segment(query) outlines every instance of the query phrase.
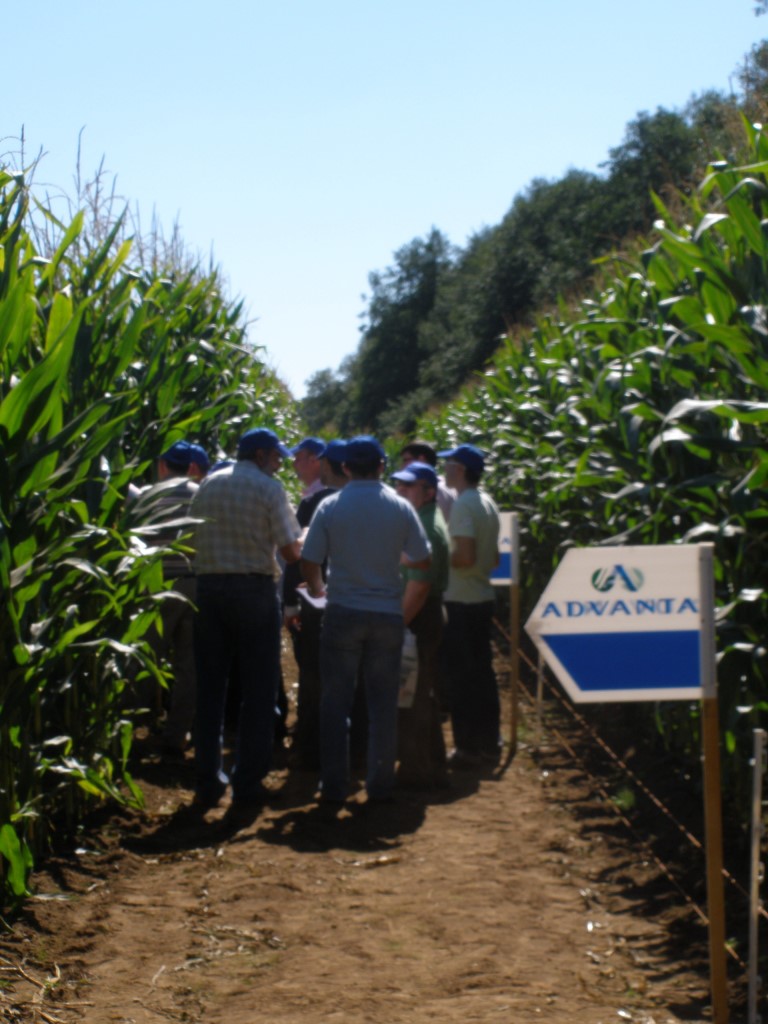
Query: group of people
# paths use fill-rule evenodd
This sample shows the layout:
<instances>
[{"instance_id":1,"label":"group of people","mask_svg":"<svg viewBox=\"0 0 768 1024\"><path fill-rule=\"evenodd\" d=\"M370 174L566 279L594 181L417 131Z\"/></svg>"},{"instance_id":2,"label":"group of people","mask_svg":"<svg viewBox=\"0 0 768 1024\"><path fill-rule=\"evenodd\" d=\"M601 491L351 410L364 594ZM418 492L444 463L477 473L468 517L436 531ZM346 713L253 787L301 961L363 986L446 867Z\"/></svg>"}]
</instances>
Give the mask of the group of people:
<instances>
[{"instance_id":1,"label":"group of people","mask_svg":"<svg viewBox=\"0 0 768 1024\"><path fill-rule=\"evenodd\" d=\"M498 560L499 515L492 498L479 486L485 466L485 453L467 443L441 452L416 440L401 450L401 466L389 473L383 446L369 435L327 442L310 436L289 450L272 430L258 427L240 437L236 460L202 470L199 447L180 441L161 457L158 476L183 477L166 493L195 521L190 560L182 556L166 566L174 587L190 600L176 603L194 634L194 671L174 660L175 683L165 733L168 744L181 746L194 716L195 805L203 810L217 805L231 785L233 808L258 808L270 796L264 782L272 766L277 702L281 691L281 622L290 631L299 672L297 713L290 754L296 767L319 771L319 802L338 809L350 791L350 730L365 749L365 782L368 802L390 801L396 784L426 787L447 785L449 769L497 763L501 749L498 689L492 663L491 634L494 593L489 577ZM223 733L228 684L238 692L237 736L231 770L223 769ZM416 639L418 669L415 690L401 708L401 658L406 631ZM289 457L304 489L296 510L275 473ZM455 749L447 756L441 724L446 713L450 714ZM186 645L170 621L163 631L164 643ZM444 479L438 478L437 459L444 459ZM195 675L194 698L188 680Z\"/></svg>"}]
</instances>

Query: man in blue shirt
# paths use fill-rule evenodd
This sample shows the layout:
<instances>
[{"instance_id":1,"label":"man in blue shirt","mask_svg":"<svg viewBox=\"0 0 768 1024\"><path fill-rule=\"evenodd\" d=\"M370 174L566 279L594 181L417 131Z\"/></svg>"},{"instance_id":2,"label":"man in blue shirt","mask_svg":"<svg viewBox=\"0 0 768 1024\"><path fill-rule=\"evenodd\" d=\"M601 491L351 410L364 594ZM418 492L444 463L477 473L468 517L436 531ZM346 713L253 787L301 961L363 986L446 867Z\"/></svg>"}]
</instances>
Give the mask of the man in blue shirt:
<instances>
[{"instance_id":1,"label":"man in blue shirt","mask_svg":"<svg viewBox=\"0 0 768 1024\"><path fill-rule=\"evenodd\" d=\"M375 438L365 435L350 439L346 446L343 466L349 482L343 490L325 500L316 510L302 552L302 570L312 597L328 596L320 647L321 695L321 787L323 803L342 804L347 795L349 783L349 719L359 670L366 689L369 725L366 785L369 801L390 800L394 781L397 746L396 729L400 663L403 638L402 587L399 567L402 554L418 568L430 565L429 541L413 507L380 480L385 464L385 453ZM327 558L330 564L327 593L320 568Z\"/></svg>"}]
</instances>

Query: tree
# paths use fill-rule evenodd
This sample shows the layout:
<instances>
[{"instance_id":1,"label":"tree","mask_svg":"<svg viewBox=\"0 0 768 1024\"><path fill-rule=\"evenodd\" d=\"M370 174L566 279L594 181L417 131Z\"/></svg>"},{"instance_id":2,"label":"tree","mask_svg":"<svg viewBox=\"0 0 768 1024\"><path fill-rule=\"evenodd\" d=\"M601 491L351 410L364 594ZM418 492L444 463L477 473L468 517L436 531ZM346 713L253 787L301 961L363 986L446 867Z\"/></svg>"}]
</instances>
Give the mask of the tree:
<instances>
[{"instance_id":1,"label":"tree","mask_svg":"<svg viewBox=\"0 0 768 1024\"><path fill-rule=\"evenodd\" d=\"M330 369L324 369L313 374L307 381L307 392L300 404L300 413L311 434L331 431L340 424L347 401L347 380Z\"/></svg>"},{"instance_id":2,"label":"tree","mask_svg":"<svg viewBox=\"0 0 768 1024\"><path fill-rule=\"evenodd\" d=\"M655 113L641 112L628 124L622 144L610 150L602 175L571 169L559 180L536 179L517 197L501 223L473 236L462 251L453 249L437 229L397 250L393 266L370 275L371 290L358 351L339 372L316 380L307 408L313 424L317 407L334 410L334 424L344 432L366 428L409 431L419 410L450 398L472 373L482 369L501 341L562 300L571 301L593 277L596 260L650 229L658 214L651 193L658 193L668 204L676 191L685 196L713 157L737 163L743 143L742 116L765 122L768 105L768 41L755 46L739 73L745 100L711 91L691 99L682 113L658 108ZM768 12L768 0L759 3Z\"/></svg>"},{"instance_id":3,"label":"tree","mask_svg":"<svg viewBox=\"0 0 768 1024\"><path fill-rule=\"evenodd\" d=\"M768 111L768 41L764 40L754 46L737 72L744 93L743 104L745 114L752 121L763 119ZM766 0L766 9L768 9L768 0Z\"/></svg>"},{"instance_id":4,"label":"tree","mask_svg":"<svg viewBox=\"0 0 768 1024\"><path fill-rule=\"evenodd\" d=\"M659 108L655 113L641 112L627 127L624 140L620 146L610 149L607 164L609 172L610 219L615 227L617 241L630 233L648 231L656 217L650 194L652 190L660 194L670 185L685 190L689 187L695 170L696 139L693 131L681 114Z\"/></svg>"},{"instance_id":5,"label":"tree","mask_svg":"<svg viewBox=\"0 0 768 1024\"><path fill-rule=\"evenodd\" d=\"M447 239L435 228L425 239L414 239L395 253L395 264L383 272L372 273L369 278L372 290L366 323L354 368L353 416L358 425L373 428L391 400L398 398L415 387L422 358L419 342L419 327L432 310L441 277L451 265L454 252Z\"/></svg>"},{"instance_id":6,"label":"tree","mask_svg":"<svg viewBox=\"0 0 768 1024\"><path fill-rule=\"evenodd\" d=\"M691 98L685 108L684 115L693 132L695 149L694 158L697 173L702 174L712 159L721 158L730 161L737 160L739 151L743 149L744 137L741 111L735 98L726 96L716 90L710 90Z\"/></svg>"}]
</instances>

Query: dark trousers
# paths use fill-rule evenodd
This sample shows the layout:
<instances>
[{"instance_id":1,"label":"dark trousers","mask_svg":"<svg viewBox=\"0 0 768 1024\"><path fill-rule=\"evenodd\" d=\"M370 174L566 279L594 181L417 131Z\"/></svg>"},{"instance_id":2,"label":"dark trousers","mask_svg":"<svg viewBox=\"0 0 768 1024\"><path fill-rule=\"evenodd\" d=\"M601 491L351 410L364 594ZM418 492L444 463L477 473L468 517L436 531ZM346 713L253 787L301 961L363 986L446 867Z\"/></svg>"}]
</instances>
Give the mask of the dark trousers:
<instances>
[{"instance_id":1,"label":"dark trousers","mask_svg":"<svg viewBox=\"0 0 768 1024\"><path fill-rule=\"evenodd\" d=\"M307 605L301 609L301 629L291 631L295 659L299 670L298 682L297 715L292 748L296 753L296 767L307 770L317 770L320 766L320 708L322 688L320 672L320 638L322 630L323 613ZM367 738L368 724L365 685L357 685L355 692L350 724L350 758L352 769L365 768L367 759Z\"/></svg>"},{"instance_id":2,"label":"dark trousers","mask_svg":"<svg viewBox=\"0 0 768 1024\"><path fill-rule=\"evenodd\" d=\"M418 671L416 689L412 707L398 709L398 748L399 762L398 779L404 783L430 785L446 778L446 754L441 722L440 708L437 697L440 659L439 654L443 629L443 609L440 597L430 597L410 625L417 641Z\"/></svg>"},{"instance_id":3,"label":"dark trousers","mask_svg":"<svg viewBox=\"0 0 768 1024\"><path fill-rule=\"evenodd\" d=\"M294 654L298 669L297 717L293 734L293 746L298 766L307 770L315 770L320 768L320 697L321 691L320 668L320 637L323 614L305 602L301 609L300 628L291 630Z\"/></svg>"},{"instance_id":4,"label":"dark trousers","mask_svg":"<svg viewBox=\"0 0 768 1024\"><path fill-rule=\"evenodd\" d=\"M237 739L232 777L233 794L238 799L246 800L258 795L261 781L270 771L274 734L275 707L280 669L280 614L275 584L270 576L229 574L213 574L198 576L197 596L198 612L195 624L195 650L197 677L197 710L195 736L196 788L200 797L213 798L220 796L229 780L222 767L223 724L228 680L233 664L240 696L237 726Z\"/></svg>"},{"instance_id":5,"label":"dark trousers","mask_svg":"<svg viewBox=\"0 0 768 1024\"><path fill-rule=\"evenodd\" d=\"M449 674L449 682L453 736L456 748L467 753L498 756L500 737L500 706L497 682L492 663L491 628L495 603L491 601L473 604L446 601L447 625L443 639L445 659L444 663Z\"/></svg>"}]
</instances>

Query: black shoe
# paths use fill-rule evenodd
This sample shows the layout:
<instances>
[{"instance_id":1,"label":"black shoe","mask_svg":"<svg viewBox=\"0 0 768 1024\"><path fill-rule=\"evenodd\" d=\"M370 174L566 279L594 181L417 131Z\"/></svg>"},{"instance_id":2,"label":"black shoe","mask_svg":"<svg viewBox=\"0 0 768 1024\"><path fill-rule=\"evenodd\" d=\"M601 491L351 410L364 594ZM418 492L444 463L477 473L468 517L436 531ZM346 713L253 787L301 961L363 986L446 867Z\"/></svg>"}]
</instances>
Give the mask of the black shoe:
<instances>
[{"instance_id":1,"label":"black shoe","mask_svg":"<svg viewBox=\"0 0 768 1024\"><path fill-rule=\"evenodd\" d=\"M380 806L391 805L395 803L395 798L391 793L386 795L373 795L375 796L368 795L364 806Z\"/></svg>"},{"instance_id":2,"label":"black shoe","mask_svg":"<svg viewBox=\"0 0 768 1024\"><path fill-rule=\"evenodd\" d=\"M241 808L262 807L276 797L276 792L269 789L264 784L260 784L252 790L248 789L245 793L238 791L233 791L232 806L236 806Z\"/></svg>"},{"instance_id":3,"label":"black shoe","mask_svg":"<svg viewBox=\"0 0 768 1024\"><path fill-rule=\"evenodd\" d=\"M322 806L339 808L343 807L346 801L345 798L339 798L326 796L321 793L318 797L317 800L318 805Z\"/></svg>"},{"instance_id":4,"label":"black shoe","mask_svg":"<svg viewBox=\"0 0 768 1024\"><path fill-rule=\"evenodd\" d=\"M456 748L448 755L447 759L448 767L459 770L476 769L481 765L482 761L480 754L470 752Z\"/></svg>"},{"instance_id":5,"label":"black shoe","mask_svg":"<svg viewBox=\"0 0 768 1024\"><path fill-rule=\"evenodd\" d=\"M316 812L318 820L326 822L336 822L341 811L346 807L346 800L324 797L322 795L317 798Z\"/></svg>"},{"instance_id":6,"label":"black shoe","mask_svg":"<svg viewBox=\"0 0 768 1024\"><path fill-rule=\"evenodd\" d=\"M259 816L264 808L264 801L233 801L221 819L221 826L223 830L233 829L238 830L252 824Z\"/></svg>"},{"instance_id":7,"label":"black shoe","mask_svg":"<svg viewBox=\"0 0 768 1024\"><path fill-rule=\"evenodd\" d=\"M191 807L199 811L204 812L218 806L226 792L226 787L223 787L217 792L208 793L207 791L195 793Z\"/></svg>"},{"instance_id":8,"label":"black shoe","mask_svg":"<svg viewBox=\"0 0 768 1024\"><path fill-rule=\"evenodd\" d=\"M481 762L485 765L497 766L501 760L502 748L500 745L489 750L485 750L481 751L480 756Z\"/></svg>"}]
</instances>

